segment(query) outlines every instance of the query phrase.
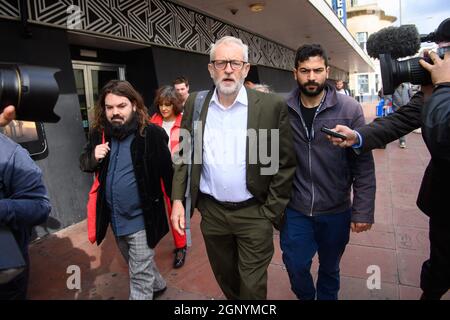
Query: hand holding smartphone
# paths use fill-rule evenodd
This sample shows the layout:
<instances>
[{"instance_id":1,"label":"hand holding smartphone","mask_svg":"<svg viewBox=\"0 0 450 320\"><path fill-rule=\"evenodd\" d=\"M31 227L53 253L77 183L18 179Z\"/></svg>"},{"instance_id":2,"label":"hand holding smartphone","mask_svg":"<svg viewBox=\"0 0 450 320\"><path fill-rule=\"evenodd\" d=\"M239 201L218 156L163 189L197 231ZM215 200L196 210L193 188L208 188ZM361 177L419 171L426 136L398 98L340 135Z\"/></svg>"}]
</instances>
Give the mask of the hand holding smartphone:
<instances>
[{"instance_id":1,"label":"hand holding smartphone","mask_svg":"<svg viewBox=\"0 0 450 320\"><path fill-rule=\"evenodd\" d=\"M321 131L331 136L342 139L342 140L346 140L347 138L348 137L344 135L330 129L324 126L324 127L321 128Z\"/></svg>"}]
</instances>

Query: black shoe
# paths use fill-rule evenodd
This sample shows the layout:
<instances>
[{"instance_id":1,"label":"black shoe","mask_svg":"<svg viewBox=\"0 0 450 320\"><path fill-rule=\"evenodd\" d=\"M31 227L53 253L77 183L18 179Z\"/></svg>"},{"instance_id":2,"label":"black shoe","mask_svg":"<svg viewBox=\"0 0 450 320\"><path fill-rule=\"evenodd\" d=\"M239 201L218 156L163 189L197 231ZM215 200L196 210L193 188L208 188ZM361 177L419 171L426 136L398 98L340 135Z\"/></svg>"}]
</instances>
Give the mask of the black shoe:
<instances>
[{"instance_id":1,"label":"black shoe","mask_svg":"<svg viewBox=\"0 0 450 320\"><path fill-rule=\"evenodd\" d=\"M441 299L441 295L431 294L426 294L423 292L420 298L420 300L439 300Z\"/></svg>"},{"instance_id":2,"label":"black shoe","mask_svg":"<svg viewBox=\"0 0 450 320\"><path fill-rule=\"evenodd\" d=\"M186 246L182 248L178 248L174 250L175 256L173 266L175 268L179 268L183 266L185 262L186 254Z\"/></svg>"},{"instance_id":3,"label":"black shoe","mask_svg":"<svg viewBox=\"0 0 450 320\"><path fill-rule=\"evenodd\" d=\"M153 293L153 300L154 300L159 297L166 291L167 287L167 286L162 289L157 291L155 291Z\"/></svg>"}]
</instances>

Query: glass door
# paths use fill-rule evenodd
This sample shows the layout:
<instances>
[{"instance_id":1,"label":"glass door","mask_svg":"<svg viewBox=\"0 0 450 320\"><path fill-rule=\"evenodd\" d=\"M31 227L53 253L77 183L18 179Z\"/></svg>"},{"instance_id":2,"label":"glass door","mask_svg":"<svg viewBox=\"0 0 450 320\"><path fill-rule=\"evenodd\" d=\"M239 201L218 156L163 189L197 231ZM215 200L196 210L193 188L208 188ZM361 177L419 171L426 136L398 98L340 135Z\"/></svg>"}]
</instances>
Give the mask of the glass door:
<instances>
[{"instance_id":1,"label":"glass door","mask_svg":"<svg viewBox=\"0 0 450 320\"><path fill-rule=\"evenodd\" d=\"M86 136L87 137L95 116L94 111L94 107L99 97L102 87L109 81L114 79L125 80L125 67L122 65L117 65L102 63L94 63L77 61L73 61L73 69L77 93L80 105L80 109L83 126Z\"/></svg>"}]
</instances>

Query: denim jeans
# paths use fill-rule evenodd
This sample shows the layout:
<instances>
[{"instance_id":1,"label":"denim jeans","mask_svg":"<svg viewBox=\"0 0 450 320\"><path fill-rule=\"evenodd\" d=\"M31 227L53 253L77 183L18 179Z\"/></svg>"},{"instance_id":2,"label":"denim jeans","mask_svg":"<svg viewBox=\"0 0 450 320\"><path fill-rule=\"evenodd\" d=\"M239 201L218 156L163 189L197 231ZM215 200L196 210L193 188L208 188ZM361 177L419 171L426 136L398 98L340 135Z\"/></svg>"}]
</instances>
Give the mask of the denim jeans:
<instances>
[{"instance_id":1,"label":"denim jeans","mask_svg":"<svg viewBox=\"0 0 450 320\"><path fill-rule=\"evenodd\" d=\"M316 297L316 290L310 270L313 258L318 252L319 262L319 268L317 282L317 300L337 300L340 286L339 266L342 255L349 240L351 217L351 209L345 212L332 214L326 214L314 216L308 216L292 209L288 208L285 215L285 222L280 232L280 243L283 254L283 260L288 272L291 284L291 288L298 298L302 300L314 300Z\"/></svg>"}]
</instances>

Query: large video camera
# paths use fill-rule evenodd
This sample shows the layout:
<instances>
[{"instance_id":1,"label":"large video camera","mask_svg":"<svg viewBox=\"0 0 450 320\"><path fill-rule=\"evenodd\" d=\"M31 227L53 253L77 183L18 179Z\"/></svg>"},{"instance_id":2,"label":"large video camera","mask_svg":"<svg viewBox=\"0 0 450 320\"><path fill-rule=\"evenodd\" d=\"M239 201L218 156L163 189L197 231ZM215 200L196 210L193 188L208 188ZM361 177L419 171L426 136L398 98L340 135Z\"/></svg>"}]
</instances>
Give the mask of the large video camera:
<instances>
[{"instance_id":1,"label":"large video camera","mask_svg":"<svg viewBox=\"0 0 450 320\"><path fill-rule=\"evenodd\" d=\"M419 59L425 59L427 62L432 63L429 57L416 57L400 61L394 59L396 59L414 55L419 51L421 42L433 42L439 44L438 54L442 59L445 52L450 50L450 17L441 22L436 30L427 35L419 35L417 28L413 25L405 25L398 27L387 27L371 35L367 42L367 53L373 58L379 58L380 64L383 87L383 94L393 94L395 90L401 83L408 82L418 85L427 85L432 83L430 73L419 64Z\"/></svg>"},{"instance_id":2,"label":"large video camera","mask_svg":"<svg viewBox=\"0 0 450 320\"><path fill-rule=\"evenodd\" d=\"M53 75L60 70L47 67L6 63L0 63L0 113L6 106L11 105L15 106L16 112L16 119L18 120L55 123L59 121L60 117L53 112L53 110L59 95L59 89L58 84Z\"/></svg>"}]
</instances>

